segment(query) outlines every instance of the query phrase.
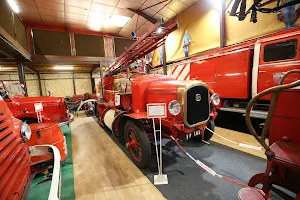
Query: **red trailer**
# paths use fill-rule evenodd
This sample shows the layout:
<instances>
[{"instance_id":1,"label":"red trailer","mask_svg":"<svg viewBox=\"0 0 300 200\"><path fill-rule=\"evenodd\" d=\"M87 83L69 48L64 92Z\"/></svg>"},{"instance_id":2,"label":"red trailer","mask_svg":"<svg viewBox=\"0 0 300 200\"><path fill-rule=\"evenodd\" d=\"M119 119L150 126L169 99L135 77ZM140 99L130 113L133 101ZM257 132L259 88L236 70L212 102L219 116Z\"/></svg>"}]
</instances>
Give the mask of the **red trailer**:
<instances>
[{"instance_id":1,"label":"red trailer","mask_svg":"<svg viewBox=\"0 0 300 200\"><path fill-rule=\"evenodd\" d=\"M250 99L260 92L264 90L277 85L281 77L288 71L294 69L300 69L300 47L298 44L300 37L300 28L296 28L278 33L231 46L206 52L193 56L189 59L173 63L169 65L168 75L178 80L190 80L194 79L204 81L212 89L219 94L224 103L221 110L234 112L245 113L245 109ZM270 95L261 98L259 102L255 105L251 115L252 117L265 118L270 101ZM300 74L294 74L286 80L288 84L300 78Z\"/></svg>"}]
</instances>

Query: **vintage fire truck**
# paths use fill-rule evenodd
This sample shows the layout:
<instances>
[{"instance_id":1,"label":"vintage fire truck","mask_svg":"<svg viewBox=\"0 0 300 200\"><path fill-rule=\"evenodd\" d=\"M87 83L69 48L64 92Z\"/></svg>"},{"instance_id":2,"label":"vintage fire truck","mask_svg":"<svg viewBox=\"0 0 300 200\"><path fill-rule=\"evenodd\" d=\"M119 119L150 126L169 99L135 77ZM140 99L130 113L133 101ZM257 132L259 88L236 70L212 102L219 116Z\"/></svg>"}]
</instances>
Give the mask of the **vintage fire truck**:
<instances>
[{"instance_id":1,"label":"vintage fire truck","mask_svg":"<svg viewBox=\"0 0 300 200\"><path fill-rule=\"evenodd\" d=\"M171 135L178 139L195 138L204 141L209 140L213 134L205 129L207 126L214 131L214 120L217 114L215 108L220 102L219 96L215 93L203 82L197 80L183 81L179 81L167 76L151 74L129 71L129 65L150 52L164 43L166 36L178 27L176 22L170 22L167 24L163 24L157 23L151 30L138 40L121 55L105 72L105 77L101 79L101 93L103 96L102 100L97 103L100 124L109 128L116 137L124 139L133 161L137 166L143 168L148 166L151 159L151 154L150 141L154 141L154 137L152 121L147 115L147 104L158 103L165 103L167 107L167 117L162 119L162 136L169 139ZM155 124L159 125L159 121L155 119Z\"/></svg>"},{"instance_id":2,"label":"vintage fire truck","mask_svg":"<svg viewBox=\"0 0 300 200\"><path fill-rule=\"evenodd\" d=\"M250 99L260 92L271 87L276 86L285 72L294 69L300 69L300 55L299 50L300 28L294 28L292 29L242 43L224 48L209 51L193 56L189 59L175 62L168 65L168 75L178 80L190 80L194 79L203 81L212 89L219 94L224 104L221 110L234 112L245 113L245 109ZM251 113L251 117L266 118L268 108L270 103L270 95L263 97L254 105L254 109ZM300 78L300 74L294 74L286 79L287 84Z\"/></svg>"},{"instance_id":3,"label":"vintage fire truck","mask_svg":"<svg viewBox=\"0 0 300 200\"><path fill-rule=\"evenodd\" d=\"M57 123L55 127L48 122L38 124L39 127L31 127L34 129L32 133L30 126L18 119L14 118L10 110L0 95L0 199L26 199L31 181L35 174L51 168L53 169L51 186L48 199L55 200L60 199L61 174L60 173L60 161L66 157L66 146L60 146L61 142L64 143L64 138L62 133L59 129Z\"/></svg>"},{"instance_id":4,"label":"vintage fire truck","mask_svg":"<svg viewBox=\"0 0 300 200\"><path fill-rule=\"evenodd\" d=\"M19 119L28 123L32 123L37 122L37 116L34 105L36 103L43 103L42 120L47 121L58 122L60 126L62 126L70 123L74 120L74 116L70 113L68 111L64 101L64 97L53 97L49 96L35 97L24 97L24 91L20 84L15 82L10 82L0 81L0 94L4 100L7 104L14 116Z\"/></svg>"}]
</instances>

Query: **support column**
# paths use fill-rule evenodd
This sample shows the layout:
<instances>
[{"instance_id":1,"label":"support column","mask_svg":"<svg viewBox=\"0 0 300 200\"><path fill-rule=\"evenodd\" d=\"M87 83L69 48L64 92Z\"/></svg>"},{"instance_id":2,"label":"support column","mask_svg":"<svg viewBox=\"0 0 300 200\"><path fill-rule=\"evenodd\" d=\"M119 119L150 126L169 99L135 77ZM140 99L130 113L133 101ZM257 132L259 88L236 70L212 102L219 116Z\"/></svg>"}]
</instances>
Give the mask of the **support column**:
<instances>
[{"instance_id":1,"label":"support column","mask_svg":"<svg viewBox=\"0 0 300 200\"><path fill-rule=\"evenodd\" d=\"M28 96L27 88L26 84L26 80L25 75L24 66L22 62L18 63L18 72L20 84L22 84L24 86L25 96Z\"/></svg>"},{"instance_id":2,"label":"support column","mask_svg":"<svg viewBox=\"0 0 300 200\"><path fill-rule=\"evenodd\" d=\"M73 87L74 95L76 95L76 91L75 80L75 76L73 71L72 75Z\"/></svg>"},{"instance_id":3,"label":"support column","mask_svg":"<svg viewBox=\"0 0 300 200\"><path fill-rule=\"evenodd\" d=\"M103 98L103 88L102 84L103 72L102 62L100 62L99 65L100 69L99 74L100 72L99 88L99 97L102 98Z\"/></svg>"},{"instance_id":4,"label":"support column","mask_svg":"<svg viewBox=\"0 0 300 200\"><path fill-rule=\"evenodd\" d=\"M226 43L225 27L225 14L226 6L226 2L225 0L221 0L221 10L219 11L220 17L220 46L221 48L225 47Z\"/></svg>"},{"instance_id":5,"label":"support column","mask_svg":"<svg viewBox=\"0 0 300 200\"><path fill-rule=\"evenodd\" d=\"M166 60L166 52L165 45L164 43L162 47L163 49L163 74L166 75L167 75L167 71Z\"/></svg>"},{"instance_id":6,"label":"support column","mask_svg":"<svg viewBox=\"0 0 300 200\"><path fill-rule=\"evenodd\" d=\"M38 71L37 75L39 88L40 96L43 96L42 91L41 81L40 77L40 73Z\"/></svg>"}]
</instances>

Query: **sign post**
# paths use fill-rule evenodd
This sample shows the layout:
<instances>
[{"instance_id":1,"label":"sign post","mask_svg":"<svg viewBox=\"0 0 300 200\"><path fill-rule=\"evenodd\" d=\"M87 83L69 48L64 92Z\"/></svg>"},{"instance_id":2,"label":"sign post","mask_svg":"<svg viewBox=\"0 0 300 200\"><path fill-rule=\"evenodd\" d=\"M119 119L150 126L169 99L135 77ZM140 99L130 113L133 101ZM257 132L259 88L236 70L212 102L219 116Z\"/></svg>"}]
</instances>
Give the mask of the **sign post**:
<instances>
[{"instance_id":1,"label":"sign post","mask_svg":"<svg viewBox=\"0 0 300 200\"><path fill-rule=\"evenodd\" d=\"M36 103L34 104L35 110L35 111L37 114L38 123L41 123L42 122L42 118L43 104L41 103Z\"/></svg>"},{"instance_id":2,"label":"sign post","mask_svg":"<svg viewBox=\"0 0 300 200\"><path fill-rule=\"evenodd\" d=\"M164 175L163 173L162 162L162 145L161 138L162 134L161 130L161 120L162 118L166 118L167 112L165 103L154 103L152 104L147 104L147 112L148 118L152 118L153 123L154 137L155 139L156 153L158 168L158 175L154 175L154 185L157 185L168 184L168 180L167 175ZM158 152L157 135L155 134L159 133L160 149L160 151ZM159 129L157 130L156 131L155 118L158 119L159 119Z\"/></svg>"}]
</instances>

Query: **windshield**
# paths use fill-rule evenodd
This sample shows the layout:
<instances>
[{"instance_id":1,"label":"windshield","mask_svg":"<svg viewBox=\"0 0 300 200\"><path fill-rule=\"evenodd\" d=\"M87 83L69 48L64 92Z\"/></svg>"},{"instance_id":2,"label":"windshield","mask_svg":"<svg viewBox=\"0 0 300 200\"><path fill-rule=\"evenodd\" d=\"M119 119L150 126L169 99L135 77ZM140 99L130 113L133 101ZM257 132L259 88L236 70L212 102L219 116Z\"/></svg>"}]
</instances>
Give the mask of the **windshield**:
<instances>
[{"instance_id":1,"label":"windshield","mask_svg":"<svg viewBox=\"0 0 300 200\"><path fill-rule=\"evenodd\" d=\"M7 92L10 97L17 96L15 95L20 95L24 96L24 91L22 87L19 83L15 82L0 82L0 93L3 93L5 91L4 84L6 88L6 90Z\"/></svg>"}]
</instances>

